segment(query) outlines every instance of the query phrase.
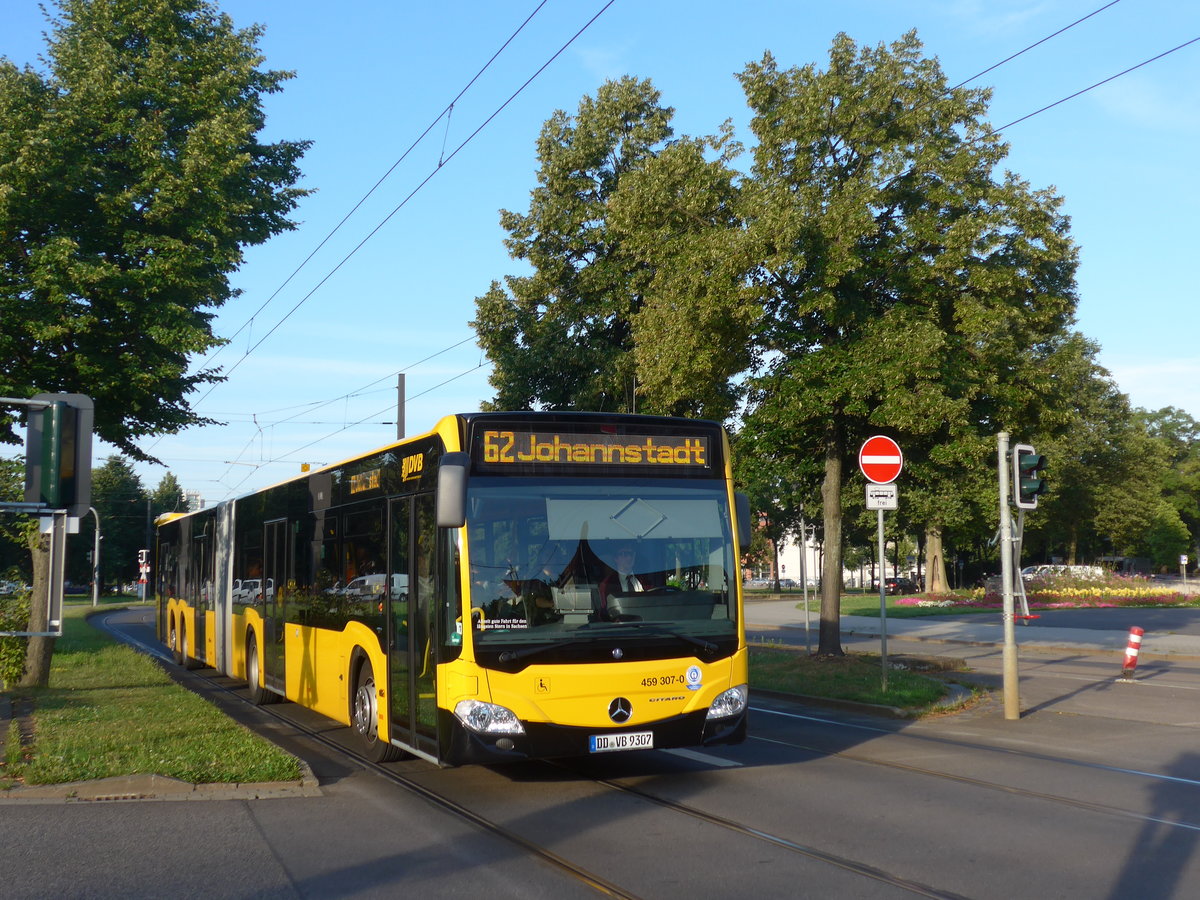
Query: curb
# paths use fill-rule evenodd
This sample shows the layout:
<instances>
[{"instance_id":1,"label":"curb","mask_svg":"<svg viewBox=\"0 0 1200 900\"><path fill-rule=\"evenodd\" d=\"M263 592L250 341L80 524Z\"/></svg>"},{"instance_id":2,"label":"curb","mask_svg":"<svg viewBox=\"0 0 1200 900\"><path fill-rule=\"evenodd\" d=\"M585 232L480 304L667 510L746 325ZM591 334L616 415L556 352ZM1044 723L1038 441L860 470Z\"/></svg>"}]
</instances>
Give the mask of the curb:
<instances>
[{"instance_id":1,"label":"curb","mask_svg":"<svg viewBox=\"0 0 1200 900\"><path fill-rule=\"evenodd\" d=\"M0 791L0 805L7 803L29 803L33 804L99 802L223 800L259 800L323 796L320 786L307 763L300 759L301 777L298 781L245 783L209 783L195 784L156 774L118 776L88 781L43 785L23 785Z\"/></svg>"}]
</instances>

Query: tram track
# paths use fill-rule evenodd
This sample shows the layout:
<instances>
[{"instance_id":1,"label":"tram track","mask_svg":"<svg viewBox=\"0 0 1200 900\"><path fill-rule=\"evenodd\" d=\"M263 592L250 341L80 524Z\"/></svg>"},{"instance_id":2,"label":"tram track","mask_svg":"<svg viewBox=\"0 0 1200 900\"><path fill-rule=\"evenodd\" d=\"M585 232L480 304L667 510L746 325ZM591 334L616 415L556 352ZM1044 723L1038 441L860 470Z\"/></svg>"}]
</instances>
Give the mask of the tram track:
<instances>
[{"instance_id":1,"label":"tram track","mask_svg":"<svg viewBox=\"0 0 1200 900\"><path fill-rule=\"evenodd\" d=\"M547 765L554 765L595 783L648 802L665 809L700 820L706 823L840 869L861 877L920 896L940 900L966 900L964 895L939 889L886 872L878 868L844 856L828 852L700 809L694 806L665 798L615 780L594 777L570 768L569 764L551 762Z\"/></svg>"},{"instance_id":2,"label":"tram track","mask_svg":"<svg viewBox=\"0 0 1200 900\"><path fill-rule=\"evenodd\" d=\"M201 673L189 672L188 674L204 680L214 689L276 721L296 730L309 740L319 744L326 750L351 760L357 765L409 793L420 798L441 811L490 835L498 838L537 858L555 870L591 888L601 895L626 900L642 900L639 896L624 889L601 876L569 860L545 846L525 838L500 824L485 817L449 797L434 790L384 764L376 763L358 754L326 733L310 727L285 713L286 707L256 706L236 688L221 684Z\"/></svg>"},{"instance_id":3,"label":"tram track","mask_svg":"<svg viewBox=\"0 0 1200 900\"><path fill-rule=\"evenodd\" d=\"M828 852L698 808L659 796L616 780L592 775L571 766L569 761L549 760L535 763L544 769L567 773L575 778L704 823L911 894L933 900L968 900L965 896L901 877L848 857ZM455 800L383 764L373 763L337 741L271 707L255 707L263 713L300 731L308 738L345 757L391 783L423 799L436 807L493 835L504 839L606 896L636 900L638 895L575 863L541 844L530 840L472 810ZM253 705L234 688L215 685L249 707Z\"/></svg>"},{"instance_id":4,"label":"tram track","mask_svg":"<svg viewBox=\"0 0 1200 900\"><path fill-rule=\"evenodd\" d=\"M866 755L792 740L782 740L753 735L751 740L814 753L828 759L836 759L925 777L1130 820L1190 832L1200 832L1200 821L1194 822L1158 817L1112 805L998 782ZM792 717L843 728L871 731L908 741L922 741L973 752L998 754L1032 761L1062 765L1095 772L1177 785L1183 788L1200 789L1200 781L1191 779L1041 753L925 735L916 735L825 718L758 708L756 712Z\"/></svg>"},{"instance_id":5,"label":"tram track","mask_svg":"<svg viewBox=\"0 0 1200 900\"><path fill-rule=\"evenodd\" d=\"M605 896L640 900L638 895L575 863L541 844L530 840L468 808L459 802L397 771L388 765L373 762L361 756L340 742L283 713L286 708L256 707L235 688L221 684L201 673L189 672L215 689L289 727L387 781L421 798L435 807L492 835L503 839ZM751 839L905 892L932 900L966 900L964 895L939 889L889 873L860 861L825 851L701 809L656 795L616 780L595 776L571 767L567 761L538 761L538 766L569 774L578 779Z\"/></svg>"},{"instance_id":6,"label":"tram track","mask_svg":"<svg viewBox=\"0 0 1200 900\"><path fill-rule=\"evenodd\" d=\"M752 712L786 717L846 729L850 729L934 744L954 748L1018 757L1027 759L1148 779L1200 787L1200 780L1192 779L1101 763L1091 762L1051 754L1034 752L1007 747L929 735L917 735L907 732L840 721L820 716L788 712L761 707L751 707ZM835 756L837 752L822 748L814 748L824 755Z\"/></svg>"}]
</instances>

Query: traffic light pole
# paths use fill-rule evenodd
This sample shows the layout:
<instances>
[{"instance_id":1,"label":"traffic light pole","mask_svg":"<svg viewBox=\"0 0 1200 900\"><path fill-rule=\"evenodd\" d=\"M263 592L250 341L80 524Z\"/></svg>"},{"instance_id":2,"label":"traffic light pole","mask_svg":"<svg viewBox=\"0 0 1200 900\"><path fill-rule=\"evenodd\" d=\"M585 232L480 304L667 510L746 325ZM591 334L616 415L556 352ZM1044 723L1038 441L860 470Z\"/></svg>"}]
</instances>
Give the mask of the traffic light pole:
<instances>
[{"instance_id":1,"label":"traffic light pole","mask_svg":"<svg viewBox=\"0 0 1200 900\"><path fill-rule=\"evenodd\" d=\"M1004 640L1003 655L1003 690L1005 719L1016 720L1020 718L1017 651L1016 647L1013 580L1013 534L1009 502L1010 494L1009 435L1006 431L998 434L998 455L1000 510L1000 545Z\"/></svg>"}]
</instances>

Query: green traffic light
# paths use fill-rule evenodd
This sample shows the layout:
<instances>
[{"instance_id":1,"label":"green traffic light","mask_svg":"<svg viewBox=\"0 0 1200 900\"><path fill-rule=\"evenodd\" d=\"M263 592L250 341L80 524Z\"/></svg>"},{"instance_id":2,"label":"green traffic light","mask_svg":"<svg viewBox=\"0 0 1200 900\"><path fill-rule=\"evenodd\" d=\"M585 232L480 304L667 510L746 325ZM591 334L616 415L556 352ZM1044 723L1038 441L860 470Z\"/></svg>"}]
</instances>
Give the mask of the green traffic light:
<instances>
[{"instance_id":1,"label":"green traffic light","mask_svg":"<svg viewBox=\"0 0 1200 900\"><path fill-rule=\"evenodd\" d=\"M1020 509L1037 509L1039 496L1047 492L1047 484L1042 471L1047 465L1047 458L1039 453L1030 445L1017 444L1013 449L1013 463L1014 501Z\"/></svg>"}]
</instances>

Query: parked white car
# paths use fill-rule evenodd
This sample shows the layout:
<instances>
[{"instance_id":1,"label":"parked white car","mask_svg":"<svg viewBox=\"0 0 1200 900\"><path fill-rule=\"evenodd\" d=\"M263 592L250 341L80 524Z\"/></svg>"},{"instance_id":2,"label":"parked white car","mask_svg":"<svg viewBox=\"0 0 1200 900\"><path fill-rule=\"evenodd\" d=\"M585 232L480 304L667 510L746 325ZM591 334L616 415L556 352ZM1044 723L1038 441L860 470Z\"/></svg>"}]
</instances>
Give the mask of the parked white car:
<instances>
[{"instance_id":1,"label":"parked white car","mask_svg":"<svg viewBox=\"0 0 1200 900\"><path fill-rule=\"evenodd\" d=\"M347 596L356 598L381 596L388 579L385 574L372 574L355 578L349 582L343 592ZM391 599L405 599L407 595L407 575L395 574L391 576Z\"/></svg>"},{"instance_id":2,"label":"parked white car","mask_svg":"<svg viewBox=\"0 0 1200 900\"><path fill-rule=\"evenodd\" d=\"M243 603L253 603L260 599L262 594L262 579L234 579L232 597L234 602ZM273 580L268 578L268 599L273 598Z\"/></svg>"},{"instance_id":3,"label":"parked white car","mask_svg":"<svg viewBox=\"0 0 1200 900\"><path fill-rule=\"evenodd\" d=\"M1064 577L1088 580L1100 580L1104 578L1104 570L1098 566L1076 565L1072 566L1064 565L1043 564L1024 567L1021 573L1023 580L1027 581L1055 577Z\"/></svg>"}]
</instances>

